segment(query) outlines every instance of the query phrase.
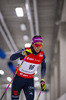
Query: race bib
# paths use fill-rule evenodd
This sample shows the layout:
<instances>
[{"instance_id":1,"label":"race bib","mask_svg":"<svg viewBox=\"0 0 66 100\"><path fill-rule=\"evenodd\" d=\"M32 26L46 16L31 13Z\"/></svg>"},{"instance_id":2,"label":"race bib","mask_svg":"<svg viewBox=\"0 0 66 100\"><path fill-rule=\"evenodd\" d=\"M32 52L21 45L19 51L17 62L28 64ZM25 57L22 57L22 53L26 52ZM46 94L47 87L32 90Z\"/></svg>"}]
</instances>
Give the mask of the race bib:
<instances>
[{"instance_id":1,"label":"race bib","mask_svg":"<svg viewBox=\"0 0 66 100\"><path fill-rule=\"evenodd\" d=\"M19 70L24 73L31 74L33 74L37 68L39 64L35 64L27 62L24 61L20 69Z\"/></svg>"}]
</instances>

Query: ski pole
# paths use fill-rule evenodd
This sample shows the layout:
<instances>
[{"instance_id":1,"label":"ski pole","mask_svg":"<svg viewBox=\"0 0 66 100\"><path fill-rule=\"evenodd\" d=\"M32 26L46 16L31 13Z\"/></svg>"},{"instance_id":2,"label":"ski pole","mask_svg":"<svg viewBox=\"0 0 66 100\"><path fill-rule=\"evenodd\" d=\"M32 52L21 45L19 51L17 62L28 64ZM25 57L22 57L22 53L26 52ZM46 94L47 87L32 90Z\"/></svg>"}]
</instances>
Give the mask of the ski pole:
<instances>
[{"instance_id":1,"label":"ski pole","mask_svg":"<svg viewBox=\"0 0 66 100\"><path fill-rule=\"evenodd\" d=\"M21 67L24 61L25 60L27 55L30 55L28 54L32 53L31 49L28 50L27 48L25 54L26 56L24 58L24 59L19 67L14 75L12 79L8 85L0 99L1 100L2 100L3 97L7 91L10 85L13 81L18 71Z\"/></svg>"},{"instance_id":2,"label":"ski pole","mask_svg":"<svg viewBox=\"0 0 66 100\"><path fill-rule=\"evenodd\" d=\"M18 71L21 67L26 57L25 57L21 64L14 75L12 79L8 85L0 99L1 100L2 100L3 97L7 91L10 85L13 81Z\"/></svg>"},{"instance_id":3,"label":"ski pole","mask_svg":"<svg viewBox=\"0 0 66 100\"><path fill-rule=\"evenodd\" d=\"M37 100L38 100L42 91L43 90L41 90L37 98Z\"/></svg>"}]
</instances>

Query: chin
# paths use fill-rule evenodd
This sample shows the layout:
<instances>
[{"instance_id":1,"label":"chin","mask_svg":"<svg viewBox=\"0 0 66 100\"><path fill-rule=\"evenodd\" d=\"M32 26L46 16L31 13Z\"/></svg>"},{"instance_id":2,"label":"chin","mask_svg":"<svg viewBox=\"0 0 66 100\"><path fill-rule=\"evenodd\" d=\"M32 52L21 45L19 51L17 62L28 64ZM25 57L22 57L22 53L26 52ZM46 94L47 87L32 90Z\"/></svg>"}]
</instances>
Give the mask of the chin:
<instances>
[{"instance_id":1,"label":"chin","mask_svg":"<svg viewBox=\"0 0 66 100\"><path fill-rule=\"evenodd\" d=\"M39 53L39 51L36 51L36 53Z\"/></svg>"}]
</instances>

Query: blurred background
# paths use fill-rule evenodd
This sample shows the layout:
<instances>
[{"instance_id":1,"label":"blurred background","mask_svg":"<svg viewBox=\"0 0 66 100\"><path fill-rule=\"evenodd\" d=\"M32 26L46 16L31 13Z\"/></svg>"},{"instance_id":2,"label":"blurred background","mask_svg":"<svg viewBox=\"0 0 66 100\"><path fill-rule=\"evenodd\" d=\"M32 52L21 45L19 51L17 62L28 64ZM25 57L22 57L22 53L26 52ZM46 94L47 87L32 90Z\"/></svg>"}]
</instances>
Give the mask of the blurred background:
<instances>
[{"instance_id":1,"label":"blurred background","mask_svg":"<svg viewBox=\"0 0 66 100\"><path fill-rule=\"evenodd\" d=\"M10 61L9 58L13 53L27 46L30 46L32 41L31 40L34 35L41 35L43 39L43 45L42 49L45 53L46 57L46 64L47 62L46 69L46 73L45 77L46 85L46 91L41 93L39 100L66 100L66 0L0 0L0 48L5 54L6 56L4 60L1 56L2 53L0 51L0 97L1 97L6 88L13 76L13 74L9 69L7 63ZM34 80L35 92L35 96L34 100L36 100L38 95L40 91L40 87L41 71L41 66L39 66L37 72L36 70ZM3 98L3 100L11 100L11 86L10 86L6 93L6 94ZM23 90L20 95L20 100L26 100L24 95ZM18 60L14 61L13 62L14 66L16 66Z\"/></svg>"}]
</instances>

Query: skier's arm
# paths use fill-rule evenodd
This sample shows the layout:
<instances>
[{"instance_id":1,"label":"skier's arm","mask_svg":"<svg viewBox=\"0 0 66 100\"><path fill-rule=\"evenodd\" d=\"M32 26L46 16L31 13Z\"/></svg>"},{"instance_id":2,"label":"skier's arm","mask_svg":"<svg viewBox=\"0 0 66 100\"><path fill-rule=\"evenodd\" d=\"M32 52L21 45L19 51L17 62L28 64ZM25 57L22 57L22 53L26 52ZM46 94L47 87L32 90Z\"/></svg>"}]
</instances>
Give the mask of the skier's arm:
<instances>
[{"instance_id":1,"label":"skier's arm","mask_svg":"<svg viewBox=\"0 0 66 100\"><path fill-rule=\"evenodd\" d=\"M46 71L46 63L45 56L44 54L43 61L41 64L41 81L40 82L41 86L41 90L44 91L45 91L46 87L46 84L44 78Z\"/></svg>"},{"instance_id":2,"label":"skier's arm","mask_svg":"<svg viewBox=\"0 0 66 100\"><path fill-rule=\"evenodd\" d=\"M41 78L44 78L46 71L46 63L45 56L44 54L43 61L41 64Z\"/></svg>"},{"instance_id":3,"label":"skier's arm","mask_svg":"<svg viewBox=\"0 0 66 100\"><path fill-rule=\"evenodd\" d=\"M24 54L23 56L22 53L25 49L25 48L18 51L10 56L10 60L13 60L11 61L18 59L18 58L23 59L24 58Z\"/></svg>"}]
</instances>

